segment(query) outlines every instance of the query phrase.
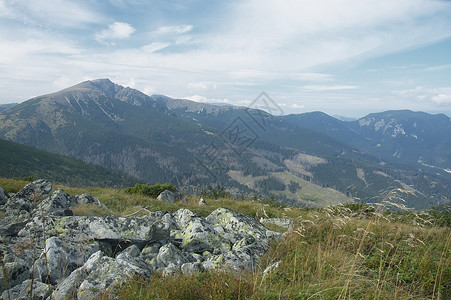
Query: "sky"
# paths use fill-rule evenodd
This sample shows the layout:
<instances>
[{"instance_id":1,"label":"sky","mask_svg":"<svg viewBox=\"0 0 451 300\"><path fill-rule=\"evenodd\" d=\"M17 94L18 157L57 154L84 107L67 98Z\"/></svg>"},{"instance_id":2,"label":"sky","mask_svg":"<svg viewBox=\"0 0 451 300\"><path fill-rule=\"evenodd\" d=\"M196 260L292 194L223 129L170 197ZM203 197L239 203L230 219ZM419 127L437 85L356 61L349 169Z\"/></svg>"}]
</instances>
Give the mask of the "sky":
<instances>
[{"instance_id":1,"label":"sky","mask_svg":"<svg viewBox=\"0 0 451 300\"><path fill-rule=\"evenodd\" d=\"M221 102L245 106L249 105L264 91L279 107L282 114L322 111L331 115L362 117L369 113L389 110L406 109L451 115L451 1L437 0L248 0L237 1L193 0L174 1L114 0L45 0L0 0L0 104L22 102L33 97L57 91L86 80L108 78L115 83L137 89L149 95L158 94L208 103Z\"/></svg>"}]
</instances>

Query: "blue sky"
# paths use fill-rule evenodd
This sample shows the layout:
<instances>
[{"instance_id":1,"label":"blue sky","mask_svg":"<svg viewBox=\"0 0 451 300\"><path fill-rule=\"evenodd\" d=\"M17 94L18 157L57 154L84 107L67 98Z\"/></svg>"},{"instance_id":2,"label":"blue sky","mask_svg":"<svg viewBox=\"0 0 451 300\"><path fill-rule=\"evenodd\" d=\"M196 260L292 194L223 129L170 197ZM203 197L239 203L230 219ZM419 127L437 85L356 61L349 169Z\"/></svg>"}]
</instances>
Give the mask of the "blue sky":
<instances>
[{"instance_id":1,"label":"blue sky","mask_svg":"<svg viewBox=\"0 0 451 300\"><path fill-rule=\"evenodd\" d=\"M425 0L319 0L315 1L297 0L190 1L94 0L75 1L57 0L36 1L28 0L0 0L0 103L22 102L32 97L56 91L88 79L109 78L116 83L138 89L148 94L158 94L204 102L225 102L237 105L249 105L263 90L278 104L285 114L319 110L331 114L360 117L368 113L396 109L408 109L451 115L451 1Z\"/></svg>"}]
</instances>

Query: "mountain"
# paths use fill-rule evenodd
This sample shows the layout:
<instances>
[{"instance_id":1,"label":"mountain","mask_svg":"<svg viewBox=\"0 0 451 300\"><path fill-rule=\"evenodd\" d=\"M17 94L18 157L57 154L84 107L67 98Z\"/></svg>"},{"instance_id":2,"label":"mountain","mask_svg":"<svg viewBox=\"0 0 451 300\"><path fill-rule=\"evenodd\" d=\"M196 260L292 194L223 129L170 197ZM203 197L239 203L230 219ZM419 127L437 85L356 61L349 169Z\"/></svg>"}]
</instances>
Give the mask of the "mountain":
<instances>
[{"instance_id":1,"label":"mountain","mask_svg":"<svg viewBox=\"0 0 451 300\"><path fill-rule=\"evenodd\" d=\"M415 167L427 168L433 171L446 175L446 169L451 169L451 123L451 119L443 114L432 115L422 112L415 112L406 110L390 111L370 114L356 121L344 122L319 112L285 116L284 119L303 128L308 128L338 139L362 151L386 161L405 164Z\"/></svg>"},{"instance_id":2,"label":"mountain","mask_svg":"<svg viewBox=\"0 0 451 300\"><path fill-rule=\"evenodd\" d=\"M0 111L2 111L10 108L18 104L16 103L11 103L7 104L0 104Z\"/></svg>"},{"instance_id":3,"label":"mountain","mask_svg":"<svg viewBox=\"0 0 451 300\"><path fill-rule=\"evenodd\" d=\"M298 116L276 117L261 110L235 106L217 106L180 99L174 99L161 95L148 96L136 90L115 84L106 78L82 83L55 93L31 99L0 113L0 137L12 141L74 158L133 176L148 183L169 182L198 192L209 185L223 184L237 196L245 194L269 198L271 194L279 201L294 205L322 206L350 201L372 202L383 199L385 191L395 188L407 188L414 194L405 196L408 207L423 208L443 203L451 198L450 183L434 173L385 161L359 146L367 139L362 137L363 128L344 125L350 122L343 122L322 113L310 113L307 122Z\"/></svg>"},{"instance_id":4,"label":"mountain","mask_svg":"<svg viewBox=\"0 0 451 300\"><path fill-rule=\"evenodd\" d=\"M0 177L17 177L30 176L40 178L47 178L61 184L69 184L73 186L87 186L118 187L129 186L138 179L123 174L92 165L63 156L0 139Z\"/></svg>"}]
</instances>

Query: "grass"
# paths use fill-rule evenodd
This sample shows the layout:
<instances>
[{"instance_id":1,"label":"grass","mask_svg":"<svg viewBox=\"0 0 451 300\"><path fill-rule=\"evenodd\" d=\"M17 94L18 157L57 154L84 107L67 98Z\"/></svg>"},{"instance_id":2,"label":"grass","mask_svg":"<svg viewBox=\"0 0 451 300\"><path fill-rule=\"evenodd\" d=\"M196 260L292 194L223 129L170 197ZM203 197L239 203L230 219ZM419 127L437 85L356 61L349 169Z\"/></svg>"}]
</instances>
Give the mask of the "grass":
<instances>
[{"instance_id":1,"label":"grass","mask_svg":"<svg viewBox=\"0 0 451 300\"><path fill-rule=\"evenodd\" d=\"M231 199L207 200L208 206L198 206L198 197L187 197L188 203L166 203L144 196L130 195L118 190L94 188L78 189L63 187L69 194L89 193L97 198L112 211L98 211L92 206L77 207L74 211L78 214L110 214L124 216L145 207L152 211L162 210L174 211L182 207L195 211L205 216L218 207L226 207L250 215L257 219L261 217L292 217L296 225L280 239L272 243L257 269L252 272L233 273L224 271L208 272L192 275L176 275L164 278L157 273L150 279L131 278L121 287L107 292L100 297L106 299L117 297L121 299L451 299L451 229L449 212L410 212L396 213L379 211L369 206L353 203L318 209L289 208L267 202L251 201L238 201ZM279 261L279 267L264 275L263 270ZM0 178L0 186L4 187L4 180ZM272 228L282 232L283 228Z\"/></svg>"}]
</instances>

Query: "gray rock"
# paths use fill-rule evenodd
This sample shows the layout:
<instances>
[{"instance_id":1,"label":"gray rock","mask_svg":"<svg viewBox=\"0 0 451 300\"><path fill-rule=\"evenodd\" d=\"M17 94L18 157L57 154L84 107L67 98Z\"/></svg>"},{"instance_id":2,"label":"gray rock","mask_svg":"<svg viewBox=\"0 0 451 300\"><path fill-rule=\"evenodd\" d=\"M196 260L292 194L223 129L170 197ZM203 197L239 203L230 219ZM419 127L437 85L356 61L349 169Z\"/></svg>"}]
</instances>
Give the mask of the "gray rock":
<instances>
[{"instance_id":1,"label":"gray rock","mask_svg":"<svg viewBox=\"0 0 451 300\"><path fill-rule=\"evenodd\" d=\"M48 285L38 281L33 281L32 296L31 298L31 279L29 279L24 281L20 284L15 286L11 289L7 290L2 293L2 299L9 299L26 300L30 299L35 300L44 300L49 296L52 291L51 285Z\"/></svg>"},{"instance_id":2,"label":"gray rock","mask_svg":"<svg viewBox=\"0 0 451 300\"><path fill-rule=\"evenodd\" d=\"M179 236L182 238L182 243L181 247L186 251L201 253L205 251L211 251L216 248L221 249L226 242L203 217L186 209L180 209L174 213L174 218L181 229Z\"/></svg>"},{"instance_id":3,"label":"gray rock","mask_svg":"<svg viewBox=\"0 0 451 300\"><path fill-rule=\"evenodd\" d=\"M4 193L4 191L0 186L0 205L4 205L6 203L7 199Z\"/></svg>"},{"instance_id":4,"label":"gray rock","mask_svg":"<svg viewBox=\"0 0 451 300\"><path fill-rule=\"evenodd\" d=\"M19 258L16 261L7 263L4 264L4 270L1 270L0 275L0 295L4 291L9 289L17 285L30 278L29 265L23 260ZM6 274L6 280L4 275Z\"/></svg>"},{"instance_id":5,"label":"gray rock","mask_svg":"<svg viewBox=\"0 0 451 300\"><path fill-rule=\"evenodd\" d=\"M43 215L47 216L50 215L60 216L71 215L68 211L76 205L76 201L75 197L71 196L61 189L58 189L52 193L52 195L43 200L38 206L34 213L34 215L42 216Z\"/></svg>"},{"instance_id":6,"label":"gray rock","mask_svg":"<svg viewBox=\"0 0 451 300\"><path fill-rule=\"evenodd\" d=\"M146 271L141 269L121 260L116 260L112 258L103 256L97 261L96 266L89 274L79 287L77 291L77 298L85 300L94 299L98 298L100 293L116 286L120 286L123 282L135 274L141 276L150 277L150 274Z\"/></svg>"},{"instance_id":7,"label":"gray rock","mask_svg":"<svg viewBox=\"0 0 451 300\"><path fill-rule=\"evenodd\" d=\"M19 198L25 198L30 200L31 201L38 200L35 198L43 197L47 196L50 192L52 190L52 186L50 182L46 180L42 179L38 179L38 180L28 184L21 190L17 193L16 193L14 197Z\"/></svg>"},{"instance_id":8,"label":"gray rock","mask_svg":"<svg viewBox=\"0 0 451 300\"><path fill-rule=\"evenodd\" d=\"M158 200L171 203L175 203L176 201L174 193L168 190L166 190L161 193L160 194L157 198Z\"/></svg>"},{"instance_id":9,"label":"gray rock","mask_svg":"<svg viewBox=\"0 0 451 300\"><path fill-rule=\"evenodd\" d=\"M294 223L292 218L261 218L260 221L260 223L265 224L272 224L283 227L288 229L292 228Z\"/></svg>"},{"instance_id":10,"label":"gray rock","mask_svg":"<svg viewBox=\"0 0 451 300\"><path fill-rule=\"evenodd\" d=\"M207 203L202 197L199 202L199 205L207 205Z\"/></svg>"},{"instance_id":11,"label":"gray rock","mask_svg":"<svg viewBox=\"0 0 451 300\"><path fill-rule=\"evenodd\" d=\"M77 290L87 276L85 268L82 267L75 270L59 284L52 294L50 299L49 297L48 300L54 299L52 300L62 300L77 299Z\"/></svg>"},{"instance_id":12,"label":"gray rock","mask_svg":"<svg viewBox=\"0 0 451 300\"><path fill-rule=\"evenodd\" d=\"M170 243L168 243L160 248L159 252L156 258L159 263L164 266L167 267L171 265L181 265L181 264L189 262L181 250L180 251L177 247Z\"/></svg>"},{"instance_id":13,"label":"gray rock","mask_svg":"<svg viewBox=\"0 0 451 300\"><path fill-rule=\"evenodd\" d=\"M85 194L75 196L75 201L76 205L93 204L103 207L105 207L99 200L99 199L92 196L90 194L84 193Z\"/></svg>"},{"instance_id":14,"label":"gray rock","mask_svg":"<svg viewBox=\"0 0 451 300\"><path fill-rule=\"evenodd\" d=\"M77 268L82 266L93 253L99 250L99 246L96 242L92 244L82 243L75 244L56 237L52 237L46 240L45 247L40 257L38 258L33 267L33 273L36 278L43 282L50 283L54 285L60 282Z\"/></svg>"},{"instance_id":15,"label":"gray rock","mask_svg":"<svg viewBox=\"0 0 451 300\"><path fill-rule=\"evenodd\" d=\"M52 236L63 237L74 242L85 242L93 240L115 240L120 241L127 240L131 242L141 242L154 241L155 229L156 225L143 218L126 218L110 216L71 216L67 217L60 217L46 218L43 225L42 218L35 217L17 234L21 237L31 236L34 232L38 236L44 236L43 228L45 228L45 236Z\"/></svg>"},{"instance_id":16,"label":"gray rock","mask_svg":"<svg viewBox=\"0 0 451 300\"><path fill-rule=\"evenodd\" d=\"M195 262L193 263L186 263L182 265L181 266L181 273L184 274L195 274L203 271L204 269L201 262Z\"/></svg>"},{"instance_id":17,"label":"gray rock","mask_svg":"<svg viewBox=\"0 0 451 300\"><path fill-rule=\"evenodd\" d=\"M175 200L180 202L187 203L188 203L187 199L185 197L181 192L177 191L174 194L174 196Z\"/></svg>"}]
</instances>

